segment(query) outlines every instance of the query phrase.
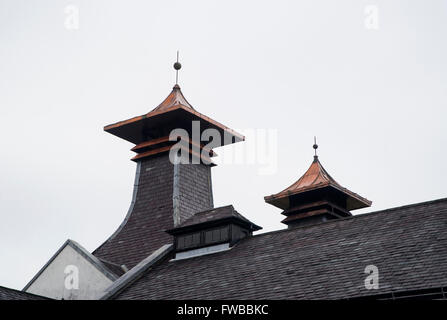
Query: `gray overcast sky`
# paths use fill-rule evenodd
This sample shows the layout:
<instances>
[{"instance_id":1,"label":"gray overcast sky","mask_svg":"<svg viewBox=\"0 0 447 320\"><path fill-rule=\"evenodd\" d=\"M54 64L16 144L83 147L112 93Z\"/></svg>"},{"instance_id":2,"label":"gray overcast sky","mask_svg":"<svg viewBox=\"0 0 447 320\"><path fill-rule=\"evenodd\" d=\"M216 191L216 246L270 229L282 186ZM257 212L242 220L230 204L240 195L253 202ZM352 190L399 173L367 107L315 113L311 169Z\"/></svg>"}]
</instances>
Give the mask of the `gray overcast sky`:
<instances>
[{"instance_id":1,"label":"gray overcast sky","mask_svg":"<svg viewBox=\"0 0 447 320\"><path fill-rule=\"evenodd\" d=\"M130 203L135 170L130 144L102 131L105 125L150 111L168 95L176 78L172 67L177 49L181 50L180 84L187 99L197 110L234 129L278 129L277 169L272 175L260 175L257 165L221 165L213 169L215 206L233 204L238 211L268 231L282 228L280 210L264 203L263 197L282 190L300 177L312 162L313 135L318 137L320 160L330 174L341 184L373 201L372 207L364 212L446 197L447 133L445 127L447 115L447 0L405 0L208 1L50 1L0 0L0 285L21 289L68 237L93 251L121 224ZM79 30L70 30L65 27L67 5L79 7ZM365 28L365 9L369 4L378 9L378 29ZM225 155L226 147L217 151L219 155Z\"/></svg>"}]
</instances>

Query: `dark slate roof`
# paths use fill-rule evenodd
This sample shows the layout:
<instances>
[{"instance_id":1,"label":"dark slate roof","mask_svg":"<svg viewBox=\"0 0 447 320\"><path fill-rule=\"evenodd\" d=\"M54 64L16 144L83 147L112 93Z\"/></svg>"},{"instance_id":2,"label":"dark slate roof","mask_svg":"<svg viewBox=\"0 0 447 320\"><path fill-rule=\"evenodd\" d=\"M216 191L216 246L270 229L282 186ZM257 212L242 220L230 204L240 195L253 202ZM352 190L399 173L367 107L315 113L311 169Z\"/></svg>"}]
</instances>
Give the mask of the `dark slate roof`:
<instances>
[{"instance_id":1,"label":"dark slate roof","mask_svg":"<svg viewBox=\"0 0 447 320\"><path fill-rule=\"evenodd\" d=\"M124 220L117 230L100 246L91 253L97 258L111 262L117 265L125 265L128 269L132 268L149 255L166 243L172 243L172 236L163 231L173 226L172 190L173 186L169 182L173 172L168 165L172 165L168 161L164 161L165 157L160 157L155 164L161 168L154 173L154 177L150 176L147 168L155 165L149 162L138 163L137 166L133 198L128 212ZM150 184L150 178L168 182L162 184Z\"/></svg>"},{"instance_id":2,"label":"dark slate roof","mask_svg":"<svg viewBox=\"0 0 447 320\"><path fill-rule=\"evenodd\" d=\"M99 258L99 259L104 266L112 273L118 277L119 277L125 273L125 272L121 266L117 264L115 264L106 260Z\"/></svg>"},{"instance_id":3,"label":"dark slate roof","mask_svg":"<svg viewBox=\"0 0 447 320\"><path fill-rule=\"evenodd\" d=\"M245 239L228 251L181 260L171 261L172 255L153 267L114 297L118 299L328 299L351 298L395 292L442 287L447 286L447 198L354 216L310 226L301 227L262 234ZM379 267L380 290L365 290L364 281L367 276L364 271L369 264Z\"/></svg>"},{"instance_id":4,"label":"dark slate roof","mask_svg":"<svg viewBox=\"0 0 447 320\"><path fill-rule=\"evenodd\" d=\"M203 225L223 220L232 219L246 225L251 226L252 230L258 230L263 229L249 220L236 211L232 205L222 206L224 207L215 208L197 213L179 225L175 228L167 231L170 233L176 230L182 229L186 229L189 227Z\"/></svg>"},{"instance_id":5,"label":"dark slate roof","mask_svg":"<svg viewBox=\"0 0 447 320\"><path fill-rule=\"evenodd\" d=\"M0 286L0 300L49 300L51 299L42 296L31 294L26 292L13 289Z\"/></svg>"}]
</instances>

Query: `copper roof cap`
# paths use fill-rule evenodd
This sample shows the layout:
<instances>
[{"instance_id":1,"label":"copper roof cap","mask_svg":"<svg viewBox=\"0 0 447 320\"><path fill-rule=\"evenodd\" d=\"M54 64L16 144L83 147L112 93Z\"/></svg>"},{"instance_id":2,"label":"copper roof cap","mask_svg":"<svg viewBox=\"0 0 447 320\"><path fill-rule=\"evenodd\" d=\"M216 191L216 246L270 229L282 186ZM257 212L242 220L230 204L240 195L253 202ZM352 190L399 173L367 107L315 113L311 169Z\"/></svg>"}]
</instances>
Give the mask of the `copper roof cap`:
<instances>
[{"instance_id":1,"label":"copper roof cap","mask_svg":"<svg viewBox=\"0 0 447 320\"><path fill-rule=\"evenodd\" d=\"M121 138L133 143L138 144L147 140L144 133L145 131L153 129L167 127L180 121L187 122L191 126L191 121L196 120L200 121L203 129L212 128L216 129L223 134L228 134L234 137L235 142L244 141L245 137L241 134L210 118L196 111L186 99L181 91L180 87L177 83L173 88L171 92L164 101L155 108L146 114L105 126L104 130Z\"/></svg>"},{"instance_id":2,"label":"copper roof cap","mask_svg":"<svg viewBox=\"0 0 447 320\"><path fill-rule=\"evenodd\" d=\"M177 83L173 88L171 92L164 101L150 112L148 113L150 114L153 112L160 111L164 111L168 110L172 107L175 106L180 105L194 109L187 101L181 91L180 87Z\"/></svg>"},{"instance_id":3,"label":"copper roof cap","mask_svg":"<svg viewBox=\"0 0 447 320\"><path fill-rule=\"evenodd\" d=\"M371 206L372 202L349 190L343 187L332 178L320 163L317 155L315 155L312 164L302 177L301 177L293 184L279 193L264 197L265 201L268 203L283 209L287 209L289 197L295 195L322 188L329 187L333 188L346 195L347 199L348 210L352 210Z\"/></svg>"}]
</instances>

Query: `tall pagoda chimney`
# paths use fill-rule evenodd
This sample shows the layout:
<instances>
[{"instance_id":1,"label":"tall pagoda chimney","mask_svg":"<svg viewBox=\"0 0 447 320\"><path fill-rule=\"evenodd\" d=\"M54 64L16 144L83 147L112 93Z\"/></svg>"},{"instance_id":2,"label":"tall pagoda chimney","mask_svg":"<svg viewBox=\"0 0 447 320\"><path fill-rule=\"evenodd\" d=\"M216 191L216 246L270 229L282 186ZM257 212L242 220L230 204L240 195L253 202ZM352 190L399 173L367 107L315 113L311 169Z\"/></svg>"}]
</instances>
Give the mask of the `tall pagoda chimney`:
<instances>
[{"instance_id":1,"label":"tall pagoda chimney","mask_svg":"<svg viewBox=\"0 0 447 320\"><path fill-rule=\"evenodd\" d=\"M287 217L281 222L291 227L307 225L350 216L352 210L369 207L372 202L349 190L343 187L334 180L323 167L320 162L316 151L318 147L316 140L313 146L315 153L313 161L309 168L302 177L293 184L279 193L264 197L265 201L283 210L282 214Z\"/></svg>"},{"instance_id":2,"label":"tall pagoda chimney","mask_svg":"<svg viewBox=\"0 0 447 320\"><path fill-rule=\"evenodd\" d=\"M124 264L128 267L132 267L164 244L172 242L172 237L164 231L173 228L200 211L208 210L214 208L211 179L211 168L215 164L210 160L215 154L212 148L245 140L243 136L214 120L196 111L185 98L177 82L171 92L161 104L146 114L105 126L105 131L134 144L132 149L136 154L132 159L137 165L133 199L125 220L114 234L94 252L95 256L120 265ZM202 136L209 137L210 128L213 133L211 147L209 141L200 142L203 132L208 131ZM182 67L178 61L174 65L178 77L178 70ZM173 153L177 156L172 157L174 148L181 142L180 148ZM182 154L179 161L178 153Z\"/></svg>"}]
</instances>

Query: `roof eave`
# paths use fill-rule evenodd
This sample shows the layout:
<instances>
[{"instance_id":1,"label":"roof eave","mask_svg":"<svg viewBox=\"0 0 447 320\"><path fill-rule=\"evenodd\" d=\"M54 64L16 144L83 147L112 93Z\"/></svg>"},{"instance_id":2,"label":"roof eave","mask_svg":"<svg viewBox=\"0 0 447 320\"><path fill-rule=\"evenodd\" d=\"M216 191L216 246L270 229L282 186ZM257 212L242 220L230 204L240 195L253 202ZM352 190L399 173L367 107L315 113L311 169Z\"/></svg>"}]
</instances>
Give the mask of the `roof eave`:
<instances>
[{"instance_id":1,"label":"roof eave","mask_svg":"<svg viewBox=\"0 0 447 320\"><path fill-rule=\"evenodd\" d=\"M304 188L294 191L290 191L286 190L276 194L264 197L265 202L278 207L285 210L288 203L287 199L292 196L309 192L327 187L331 187L346 195L348 198L348 200L351 199L351 204L347 209L352 210L363 208L370 207L373 202L347 189L342 187L336 183L329 182L327 183L321 184ZM353 199L354 203L352 203Z\"/></svg>"},{"instance_id":2,"label":"roof eave","mask_svg":"<svg viewBox=\"0 0 447 320\"><path fill-rule=\"evenodd\" d=\"M237 132L214 120L203 114L202 114L191 108L180 104L178 104L164 110L155 110L143 115L134 117L126 120L121 121L108 125L104 127L104 131L112 134L131 142L135 143L135 141L130 141L128 137L121 135L119 132L121 128L128 127L136 124L147 119L153 118L173 112L179 110L185 111L201 120L210 124L211 126L221 130L222 132L227 133L236 138L236 142L245 141L245 136Z\"/></svg>"},{"instance_id":3,"label":"roof eave","mask_svg":"<svg viewBox=\"0 0 447 320\"><path fill-rule=\"evenodd\" d=\"M245 221L241 219L234 217L226 217L218 219L189 225L174 228L164 231L171 235L177 235L204 229L230 223L234 223L235 224L240 225L249 229L252 231L257 231L263 228L251 222Z\"/></svg>"}]
</instances>

